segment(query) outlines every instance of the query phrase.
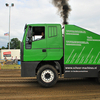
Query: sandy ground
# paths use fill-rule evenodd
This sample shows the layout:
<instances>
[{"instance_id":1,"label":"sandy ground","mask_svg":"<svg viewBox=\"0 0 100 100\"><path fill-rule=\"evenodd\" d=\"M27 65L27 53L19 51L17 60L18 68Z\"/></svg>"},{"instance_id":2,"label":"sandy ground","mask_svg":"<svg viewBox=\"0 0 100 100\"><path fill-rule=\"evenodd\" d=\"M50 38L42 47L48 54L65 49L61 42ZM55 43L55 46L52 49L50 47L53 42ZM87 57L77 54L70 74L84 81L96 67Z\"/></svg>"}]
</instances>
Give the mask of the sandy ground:
<instances>
[{"instance_id":1,"label":"sandy ground","mask_svg":"<svg viewBox=\"0 0 100 100\"><path fill-rule=\"evenodd\" d=\"M36 79L37 78L25 78L21 77L21 73L20 70L0 70L0 100L32 100L64 100L100 100L100 85L92 79L68 79L60 78L55 86L54 86L50 88L44 88L39 85Z\"/></svg>"}]
</instances>

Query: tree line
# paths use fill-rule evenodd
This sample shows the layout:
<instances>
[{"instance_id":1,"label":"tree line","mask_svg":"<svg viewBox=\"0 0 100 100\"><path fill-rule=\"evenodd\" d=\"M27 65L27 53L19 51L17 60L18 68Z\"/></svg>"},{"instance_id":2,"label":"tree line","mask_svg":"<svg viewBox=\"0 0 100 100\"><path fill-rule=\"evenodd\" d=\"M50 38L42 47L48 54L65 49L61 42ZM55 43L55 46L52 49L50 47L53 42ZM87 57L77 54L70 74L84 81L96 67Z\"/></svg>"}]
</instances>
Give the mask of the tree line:
<instances>
[{"instance_id":1,"label":"tree line","mask_svg":"<svg viewBox=\"0 0 100 100\"><path fill-rule=\"evenodd\" d=\"M13 38L12 40L11 38L10 45L10 49L20 49L20 43L21 41L17 38ZM7 43L7 47L2 46L0 49L8 49L9 47L9 43Z\"/></svg>"}]
</instances>

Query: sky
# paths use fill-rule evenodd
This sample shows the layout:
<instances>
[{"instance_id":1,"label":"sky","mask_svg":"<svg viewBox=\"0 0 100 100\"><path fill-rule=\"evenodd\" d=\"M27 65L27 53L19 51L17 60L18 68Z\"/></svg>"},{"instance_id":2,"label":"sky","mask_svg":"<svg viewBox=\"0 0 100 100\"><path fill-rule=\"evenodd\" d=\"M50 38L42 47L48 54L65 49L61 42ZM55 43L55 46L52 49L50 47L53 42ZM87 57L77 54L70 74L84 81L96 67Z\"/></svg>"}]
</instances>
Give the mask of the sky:
<instances>
[{"instance_id":1,"label":"sky","mask_svg":"<svg viewBox=\"0 0 100 100\"><path fill-rule=\"evenodd\" d=\"M0 47L4 46L7 47L7 43L9 42L9 38L8 36L4 36L4 32L5 33L9 32L9 7L7 7L6 8L5 3L9 3L7 4L11 5L11 3L14 3L14 7L11 7L11 14L10 31L10 38L18 38L21 42L23 37L24 32L24 28L25 24L43 23L57 23L62 24L62 18L60 18L60 14L59 16L57 12L58 12L57 8L54 7L51 2L53 0L0 0ZM71 24L76 25L91 31L96 33L99 34L100 34L99 28L100 26L100 0L69 0L69 6L70 4L72 10L71 11L69 15L68 21L70 25Z\"/></svg>"}]
</instances>

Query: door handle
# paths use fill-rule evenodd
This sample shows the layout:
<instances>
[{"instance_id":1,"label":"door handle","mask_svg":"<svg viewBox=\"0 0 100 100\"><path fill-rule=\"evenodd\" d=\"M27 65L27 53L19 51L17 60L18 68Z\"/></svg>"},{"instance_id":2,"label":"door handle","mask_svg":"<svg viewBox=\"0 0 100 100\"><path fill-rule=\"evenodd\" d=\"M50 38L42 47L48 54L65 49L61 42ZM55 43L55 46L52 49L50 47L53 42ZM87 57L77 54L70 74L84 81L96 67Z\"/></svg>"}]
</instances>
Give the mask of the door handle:
<instances>
[{"instance_id":1,"label":"door handle","mask_svg":"<svg viewBox=\"0 0 100 100\"><path fill-rule=\"evenodd\" d=\"M42 52L46 52L46 49L42 49Z\"/></svg>"}]
</instances>

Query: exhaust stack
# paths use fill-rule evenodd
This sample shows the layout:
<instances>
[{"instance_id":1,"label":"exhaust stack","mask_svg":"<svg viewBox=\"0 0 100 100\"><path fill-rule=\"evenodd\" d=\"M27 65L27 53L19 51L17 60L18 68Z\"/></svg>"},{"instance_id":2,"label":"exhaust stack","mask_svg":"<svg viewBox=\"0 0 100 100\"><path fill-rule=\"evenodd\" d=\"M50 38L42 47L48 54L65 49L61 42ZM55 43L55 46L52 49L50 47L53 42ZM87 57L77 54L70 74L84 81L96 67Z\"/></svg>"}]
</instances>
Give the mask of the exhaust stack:
<instances>
[{"instance_id":1,"label":"exhaust stack","mask_svg":"<svg viewBox=\"0 0 100 100\"><path fill-rule=\"evenodd\" d=\"M69 3L68 5L68 0L52 0L52 4L56 7L58 8L58 12L62 18L63 20L63 25L66 24L68 24L68 20L67 22L69 13L71 10Z\"/></svg>"}]
</instances>

